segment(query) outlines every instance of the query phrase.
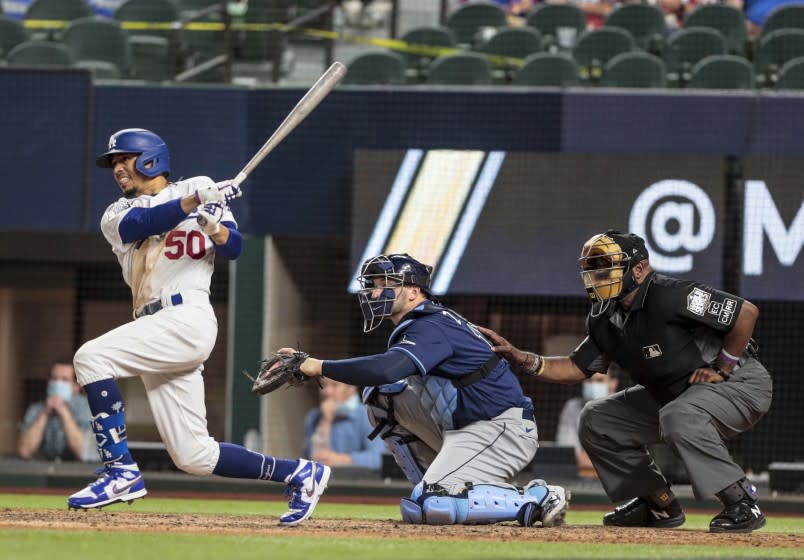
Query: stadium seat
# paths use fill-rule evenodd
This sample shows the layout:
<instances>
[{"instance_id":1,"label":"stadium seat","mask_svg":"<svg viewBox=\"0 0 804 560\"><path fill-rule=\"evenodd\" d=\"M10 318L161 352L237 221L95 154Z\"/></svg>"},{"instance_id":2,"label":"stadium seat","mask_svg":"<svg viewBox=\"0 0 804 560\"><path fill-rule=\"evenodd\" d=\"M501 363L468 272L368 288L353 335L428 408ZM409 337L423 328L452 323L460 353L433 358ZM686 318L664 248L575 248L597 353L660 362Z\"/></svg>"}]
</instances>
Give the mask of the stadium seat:
<instances>
[{"instance_id":1,"label":"stadium seat","mask_svg":"<svg viewBox=\"0 0 804 560\"><path fill-rule=\"evenodd\" d=\"M126 22L170 23L178 21L179 14L175 4L169 0L127 0L115 12L114 17L127 32L131 58L130 74L132 78L150 81L162 81L168 79L178 71L179 37L175 29L126 29Z\"/></svg>"},{"instance_id":2,"label":"stadium seat","mask_svg":"<svg viewBox=\"0 0 804 560\"><path fill-rule=\"evenodd\" d=\"M542 52L533 54L526 58L524 64L514 76L511 85L534 86L543 86L564 87L577 85L579 81L578 66L569 54L563 53L551 53Z\"/></svg>"},{"instance_id":3,"label":"stadium seat","mask_svg":"<svg viewBox=\"0 0 804 560\"><path fill-rule=\"evenodd\" d=\"M422 26L411 29L403 34L399 39L409 44L434 47L454 48L457 42L454 33L448 28L441 26ZM414 82L424 80L427 68L438 55L407 52L403 54L405 59L409 81Z\"/></svg>"},{"instance_id":4,"label":"stadium seat","mask_svg":"<svg viewBox=\"0 0 804 560\"><path fill-rule=\"evenodd\" d=\"M694 27L681 29L668 39L664 52L664 60L667 70L667 83L672 86L683 86L689 80L692 67L699 61L707 56L727 54L727 49L725 40L721 33L711 28Z\"/></svg>"},{"instance_id":5,"label":"stadium seat","mask_svg":"<svg viewBox=\"0 0 804 560\"><path fill-rule=\"evenodd\" d=\"M744 56L746 52L746 27L744 14L740 9L724 4L706 4L693 9L684 19L684 28L705 27L717 30L724 36L729 53Z\"/></svg>"},{"instance_id":6,"label":"stadium seat","mask_svg":"<svg viewBox=\"0 0 804 560\"><path fill-rule=\"evenodd\" d=\"M8 53L7 60L8 66L13 67L70 67L74 66L74 61L73 56L69 48L63 44L46 41L26 41L17 45Z\"/></svg>"},{"instance_id":7,"label":"stadium seat","mask_svg":"<svg viewBox=\"0 0 804 560\"><path fill-rule=\"evenodd\" d=\"M92 69L96 78L115 79L128 76L130 57L128 38L118 22L95 17L73 20L64 31L62 41L72 52L77 66Z\"/></svg>"},{"instance_id":8,"label":"stadium seat","mask_svg":"<svg viewBox=\"0 0 804 560\"><path fill-rule=\"evenodd\" d=\"M804 57L798 57L788 61L780 70L778 79L775 85L776 90L804 90Z\"/></svg>"},{"instance_id":9,"label":"stadium seat","mask_svg":"<svg viewBox=\"0 0 804 560\"><path fill-rule=\"evenodd\" d=\"M0 14L0 60L4 60L13 47L27 40L27 33L21 22L14 20Z\"/></svg>"},{"instance_id":10,"label":"stadium seat","mask_svg":"<svg viewBox=\"0 0 804 560\"><path fill-rule=\"evenodd\" d=\"M240 45L239 57L244 60L255 61L281 61L282 55L287 49L287 39L284 33L276 30L265 31L247 30L243 35L243 39ZM286 3L269 0L250 0L244 19L245 24L267 24L286 23L289 16Z\"/></svg>"},{"instance_id":11,"label":"stadium seat","mask_svg":"<svg viewBox=\"0 0 804 560\"><path fill-rule=\"evenodd\" d=\"M478 53L467 52L458 54L443 56L434 60L430 67L427 78L427 84L454 85L486 85L491 83L491 64L485 56Z\"/></svg>"},{"instance_id":12,"label":"stadium seat","mask_svg":"<svg viewBox=\"0 0 804 560\"><path fill-rule=\"evenodd\" d=\"M225 38L223 30L209 29L190 29L186 27L181 30L179 42L183 50L181 57L188 66L195 66L215 57L225 53ZM222 3L216 0L174 0L178 11L179 19L186 20L202 10L213 7L221 7ZM219 24L223 22L223 17L219 10L215 10L201 18L192 20L189 24ZM198 81L221 81L224 77L222 72L219 68L198 77ZM260 12L259 6L255 6L252 11L252 4L259 4L255 0L248 3L250 12Z\"/></svg>"},{"instance_id":13,"label":"stadium seat","mask_svg":"<svg viewBox=\"0 0 804 560\"><path fill-rule=\"evenodd\" d=\"M587 23L585 13L575 4L570 3L564 4L552 4L542 3L526 18L526 24L538 30L542 35L545 49L553 51L558 50L569 50L573 48L578 38L586 28Z\"/></svg>"},{"instance_id":14,"label":"stadium seat","mask_svg":"<svg viewBox=\"0 0 804 560\"><path fill-rule=\"evenodd\" d=\"M511 60L504 62L500 60L491 59L493 67L493 76L496 82L506 83L510 81L513 75L520 66L522 61L529 55L542 50L542 41L541 34L533 28L527 27L506 27L500 29L491 37L477 46L476 51L498 57L504 57Z\"/></svg>"},{"instance_id":15,"label":"stadium seat","mask_svg":"<svg viewBox=\"0 0 804 560\"><path fill-rule=\"evenodd\" d=\"M404 57L397 53L389 51L378 51L361 53L348 64L348 71L342 82L345 85L375 85L406 84L406 79L405 71L406 67Z\"/></svg>"},{"instance_id":16,"label":"stadium seat","mask_svg":"<svg viewBox=\"0 0 804 560\"><path fill-rule=\"evenodd\" d=\"M92 10L86 0L34 0L25 11L24 20L50 20L67 22L92 15ZM60 30L67 25L63 23L56 27L46 24L41 27L37 26L30 30L29 34L31 39L57 39L60 35Z\"/></svg>"},{"instance_id":17,"label":"stadium seat","mask_svg":"<svg viewBox=\"0 0 804 560\"><path fill-rule=\"evenodd\" d=\"M757 79L757 84L761 87L774 87L780 68L791 59L804 55L804 29L780 29L761 36L755 55L755 68Z\"/></svg>"},{"instance_id":18,"label":"stadium seat","mask_svg":"<svg viewBox=\"0 0 804 560\"><path fill-rule=\"evenodd\" d=\"M633 38L628 31L614 27L604 27L597 30L584 32L579 39L573 51L573 57L580 68L580 77L583 82L597 83L602 75L604 67L608 61L616 55L636 49Z\"/></svg>"},{"instance_id":19,"label":"stadium seat","mask_svg":"<svg viewBox=\"0 0 804 560\"><path fill-rule=\"evenodd\" d=\"M496 3L481 1L463 5L448 14L445 25L453 31L458 44L467 45L474 45L482 40L483 28L499 28L507 25L507 17L505 11Z\"/></svg>"},{"instance_id":20,"label":"stadium seat","mask_svg":"<svg viewBox=\"0 0 804 560\"><path fill-rule=\"evenodd\" d=\"M774 9L767 17L762 26L762 36L774 31L781 29L789 29L793 28L800 29L804 29L804 5L800 4L789 4L782 5Z\"/></svg>"},{"instance_id":21,"label":"stadium seat","mask_svg":"<svg viewBox=\"0 0 804 560\"><path fill-rule=\"evenodd\" d=\"M705 58L698 62L692 69L690 79L686 86L689 89L715 89L730 90L745 89L749 90L754 88L754 70L750 63L745 58L734 55L714 55Z\"/></svg>"},{"instance_id":22,"label":"stadium seat","mask_svg":"<svg viewBox=\"0 0 804 560\"><path fill-rule=\"evenodd\" d=\"M612 11L604 20L603 27L616 27L627 30L631 34L639 48L654 54L661 54L667 32L667 26L663 12L659 7L649 4L621 4Z\"/></svg>"},{"instance_id":23,"label":"stadium seat","mask_svg":"<svg viewBox=\"0 0 804 560\"><path fill-rule=\"evenodd\" d=\"M620 53L609 60L605 67L600 85L605 87L626 88L663 88L666 84L666 70L663 61L654 55L640 51Z\"/></svg>"}]
</instances>

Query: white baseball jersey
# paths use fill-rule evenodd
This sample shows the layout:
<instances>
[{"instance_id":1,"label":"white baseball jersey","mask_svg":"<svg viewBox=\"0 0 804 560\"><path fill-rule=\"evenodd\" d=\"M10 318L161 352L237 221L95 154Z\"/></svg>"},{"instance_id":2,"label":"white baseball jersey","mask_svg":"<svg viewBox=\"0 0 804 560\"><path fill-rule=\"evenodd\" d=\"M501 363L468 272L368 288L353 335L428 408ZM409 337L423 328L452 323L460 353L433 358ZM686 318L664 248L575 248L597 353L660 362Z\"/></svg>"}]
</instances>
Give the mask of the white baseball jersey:
<instances>
[{"instance_id":1,"label":"white baseball jersey","mask_svg":"<svg viewBox=\"0 0 804 560\"><path fill-rule=\"evenodd\" d=\"M150 208L184 196L199 189L214 186L214 181L208 177L200 176L170 184L154 196L143 195L133 199L121 198L106 209L101 221L101 226L104 236L111 245L121 266L124 280L131 287L134 311L146 304L186 290L199 290L209 294L215 254L213 242L201 229L196 220L197 212L192 213L169 232L129 243L124 243L119 232L120 223L131 210L138 207ZM222 221L236 223L230 210L226 206Z\"/></svg>"}]
</instances>

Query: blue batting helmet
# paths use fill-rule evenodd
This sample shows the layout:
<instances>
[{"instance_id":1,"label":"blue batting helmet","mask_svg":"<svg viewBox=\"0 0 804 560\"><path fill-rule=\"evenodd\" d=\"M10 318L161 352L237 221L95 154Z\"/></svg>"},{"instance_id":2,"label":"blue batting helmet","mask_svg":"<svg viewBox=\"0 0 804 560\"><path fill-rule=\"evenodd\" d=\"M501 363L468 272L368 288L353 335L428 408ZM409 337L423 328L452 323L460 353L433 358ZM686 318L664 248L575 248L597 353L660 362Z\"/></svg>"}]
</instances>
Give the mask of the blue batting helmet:
<instances>
[{"instance_id":1,"label":"blue batting helmet","mask_svg":"<svg viewBox=\"0 0 804 560\"><path fill-rule=\"evenodd\" d=\"M148 177L155 177L163 174L167 176L170 171L169 151L166 144L156 133L143 129L134 128L121 130L111 135L108 146L108 151L96 157L96 166L102 168L112 168L111 157L115 154L140 154L134 166L138 171Z\"/></svg>"}]
</instances>

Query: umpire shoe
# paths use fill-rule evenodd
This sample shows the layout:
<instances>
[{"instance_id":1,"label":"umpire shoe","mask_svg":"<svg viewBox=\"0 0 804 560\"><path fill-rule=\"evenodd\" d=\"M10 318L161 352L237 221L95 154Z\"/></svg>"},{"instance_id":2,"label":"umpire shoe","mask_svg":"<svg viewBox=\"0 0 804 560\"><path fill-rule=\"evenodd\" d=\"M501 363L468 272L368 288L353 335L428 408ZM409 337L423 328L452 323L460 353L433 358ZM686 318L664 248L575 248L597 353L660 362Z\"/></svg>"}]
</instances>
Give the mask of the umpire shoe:
<instances>
[{"instance_id":1,"label":"umpire shoe","mask_svg":"<svg viewBox=\"0 0 804 560\"><path fill-rule=\"evenodd\" d=\"M291 476L285 491L286 494L291 496L289 503L289 511L280 517L280 525L287 526L297 525L311 516L321 496L326 489L331 472L330 467L317 462L300 459L297 467Z\"/></svg>"},{"instance_id":2,"label":"umpire shoe","mask_svg":"<svg viewBox=\"0 0 804 560\"><path fill-rule=\"evenodd\" d=\"M723 508L725 509L710 521L710 532L717 533L731 532L734 533L748 533L761 528L767 523L764 515L756 503L749 499L744 499Z\"/></svg>"},{"instance_id":3,"label":"umpire shoe","mask_svg":"<svg viewBox=\"0 0 804 560\"><path fill-rule=\"evenodd\" d=\"M639 497L631 500L613 511L604 515L602 523L606 526L672 528L682 525L685 521L685 515L678 500L674 499L663 509L656 508L643 498Z\"/></svg>"},{"instance_id":4,"label":"umpire shoe","mask_svg":"<svg viewBox=\"0 0 804 560\"><path fill-rule=\"evenodd\" d=\"M114 463L105 466L97 470L96 474L101 475L96 481L91 483L83 489L70 496L67 501L69 509L85 509L98 508L119 502L130 502L147 494L143 478L136 464L130 464L126 465Z\"/></svg>"}]
</instances>

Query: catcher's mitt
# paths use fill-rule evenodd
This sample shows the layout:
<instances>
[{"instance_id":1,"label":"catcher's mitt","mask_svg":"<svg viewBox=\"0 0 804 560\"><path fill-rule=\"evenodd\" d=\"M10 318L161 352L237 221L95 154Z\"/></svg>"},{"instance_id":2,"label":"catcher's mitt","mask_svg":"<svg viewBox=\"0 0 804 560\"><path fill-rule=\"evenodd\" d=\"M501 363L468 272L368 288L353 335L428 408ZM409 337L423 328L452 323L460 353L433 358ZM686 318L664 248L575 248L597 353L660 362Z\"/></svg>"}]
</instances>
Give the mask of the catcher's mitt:
<instances>
[{"instance_id":1,"label":"catcher's mitt","mask_svg":"<svg viewBox=\"0 0 804 560\"><path fill-rule=\"evenodd\" d=\"M298 386L311 379L300 371L300 366L310 355L304 352L299 351L292 353L276 353L270 358L262 361L260 369L255 378L244 371L244 375L253 382L252 391L258 395L262 395L270 393L285 385Z\"/></svg>"}]
</instances>

